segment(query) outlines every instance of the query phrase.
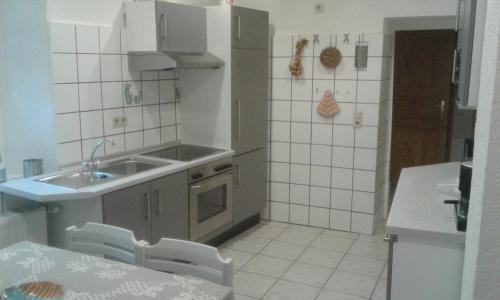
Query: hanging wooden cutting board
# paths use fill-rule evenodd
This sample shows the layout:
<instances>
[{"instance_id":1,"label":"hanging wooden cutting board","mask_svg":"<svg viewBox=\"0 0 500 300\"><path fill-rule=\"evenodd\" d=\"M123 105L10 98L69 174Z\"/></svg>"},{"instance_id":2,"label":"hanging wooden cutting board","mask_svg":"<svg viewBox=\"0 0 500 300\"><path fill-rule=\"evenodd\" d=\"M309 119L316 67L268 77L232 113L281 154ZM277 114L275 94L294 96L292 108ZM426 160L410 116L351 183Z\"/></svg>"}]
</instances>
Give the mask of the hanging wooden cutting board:
<instances>
[{"instance_id":1,"label":"hanging wooden cutting board","mask_svg":"<svg viewBox=\"0 0 500 300\"><path fill-rule=\"evenodd\" d=\"M326 68L331 68L335 69L341 61L342 57L341 53L337 48L333 47L328 47L324 49L323 49L321 53L320 54L320 60L323 66L328 67Z\"/></svg>"}]
</instances>

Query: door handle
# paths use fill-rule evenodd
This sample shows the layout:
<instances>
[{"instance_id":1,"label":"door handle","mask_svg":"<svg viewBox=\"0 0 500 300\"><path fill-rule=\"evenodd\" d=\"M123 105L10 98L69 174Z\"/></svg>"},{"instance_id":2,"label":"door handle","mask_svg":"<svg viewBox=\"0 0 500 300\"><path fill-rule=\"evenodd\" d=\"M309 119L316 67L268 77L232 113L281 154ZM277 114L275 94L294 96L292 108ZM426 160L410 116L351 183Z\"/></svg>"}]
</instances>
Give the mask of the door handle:
<instances>
[{"instance_id":1,"label":"door handle","mask_svg":"<svg viewBox=\"0 0 500 300\"><path fill-rule=\"evenodd\" d=\"M150 209L150 200L149 193L144 193L143 196L143 216L145 219L149 219Z\"/></svg>"},{"instance_id":2,"label":"door handle","mask_svg":"<svg viewBox=\"0 0 500 300\"><path fill-rule=\"evenodd\" d=\"M387 275L386 296L386 300L391 300L392 280L392 269L393 265L394 247L394 243L398 242L398 238L396 235L390 234L386 234L384 240L384 241L388 243L388 254Z\"/></svg>"},{"instance_id":3,"label":"door handle","mask_svg":"<svg viewBox=\"0 0 500 300\"><path fill-rule=\"evenodd\" d=\"M167 33L167 23L166 16L165 14L161 14L160 19L160 26L161 26L163 22L163 26L161 27L160 28L160 35L162 39L166 39Z\"/></svg>"},{"instance_id":4,"label":"door handle","mask_svg":"<svg viewBox=\"0 0 500 300\"><path fill-rule=\"evenodd\" d=\"M444 99L442 99L440 104L435 106L440 109L440 116L442 120L444 118L444 114L446 105L446 103Z\"/></svg>"},{"instance_id":5,"label":"door handle","mask_svg":"<svg viewBox=\"0 0 500 300\"><path fill-rule=\"evenodd\" d=\"M236 39L240 39L241 37L241 16L237 16L235 17L236 25L236 32L235 37Z\"/></svg>"},{"instance_id":6,"label":"door handle","mask_svg":"<svg viewBox=\"0 0 500 300\"><path fill-rule=\"evenodd\" d=\"M239 99L235 99L236 113L237 122L235 122L236 124L235 135L235 139L238 140L240 139L240 127L241 111L240 106L241 108L241 104Z\"/></svg>"},{"instance_id":7,"label":"door handle","mask_svg":"<svg viewBox=\"0 0 500 300\"><path fill-rule=\"evenodd\" d=\"M458 53L456 49L454 51L453 61L452 72L452 77L451 81L453 85L454 84L456 83L456 72L458 71L457 68L457 59Z\"/></svg>"},{"instance_id":8,"label":"door handle","mask_svg":"<svg viewBox=\"0 0 500 300\"><path fill-rule=\"evenodd\" d=\"M156 202L156 208L155 213L158 215L160 215L162 210L161 199L161 195L159 190L155 190L157 204Z\"/></svg>"}]
</instances>

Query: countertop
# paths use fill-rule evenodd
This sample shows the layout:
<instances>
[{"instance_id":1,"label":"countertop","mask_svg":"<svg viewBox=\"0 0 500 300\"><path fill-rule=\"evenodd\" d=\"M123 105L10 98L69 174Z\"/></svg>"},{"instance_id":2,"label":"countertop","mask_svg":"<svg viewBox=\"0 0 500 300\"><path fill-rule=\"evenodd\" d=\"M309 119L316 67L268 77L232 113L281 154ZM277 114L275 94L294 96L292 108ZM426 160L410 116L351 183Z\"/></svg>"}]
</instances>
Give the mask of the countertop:
<instances>
[{"instance_id":1,"label":"countertop","mask_svg":"<svg viewBox=\"0 0 500 300\"><path fill-rule=\"evenodd\" d=\"M408 168L402 170L393 201L392 206L386 225L386 232L390 234L401 236L405 235L461 243L465 243L465 232L461 232L456 229L456 217L454 213L454 205L444 204L443 200L457 200L452 196L438 192L438 183L446 181L451 181L459 176L460 168L460 162L447 163Z\"/></svg>"},{"instance_id":2,"label":"countertop","mask_svg":"<svg viewBox=\"0 0 500 300\"><path fill-rule=\"evenodd\" d=\"M148 157L144 157L150 160L158 160L163 162L167 161L172 164L160 167L105 183L88 187L83 189L75 190L36 181L38 179L60 174L70 173L81 170L81 166L79 166L66 170L29 178L9 181L0 185L0 192L40 202L47 202L62 201L93 198L130 186L153 180L164 176L182 171L197 166L217 160L230 157L235 153L231 150L225 150L225 151L187 162ZM140 153L134 154L130 154L107 160L103 160L103 163L110 161L122 159L131 156L141 157Z\"/></svg>"}]
</instances>

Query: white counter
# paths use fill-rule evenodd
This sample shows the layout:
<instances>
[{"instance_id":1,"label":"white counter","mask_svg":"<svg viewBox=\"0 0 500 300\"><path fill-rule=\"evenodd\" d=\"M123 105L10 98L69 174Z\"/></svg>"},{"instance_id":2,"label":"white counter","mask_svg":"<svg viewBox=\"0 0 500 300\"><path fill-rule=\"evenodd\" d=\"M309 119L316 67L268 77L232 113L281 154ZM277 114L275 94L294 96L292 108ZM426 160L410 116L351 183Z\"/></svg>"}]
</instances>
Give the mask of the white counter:
<instances>
[{"instance_id":1,"label":"white counter","mask_svg":"<svg viewBox=\"0 0 500 300\"><path fill-rule=\"evenodd\" d=\"M449 163L423 166L403 169L401 173L386 226L386 232L400 236L407 235L426 238L451 241L461 243L465 243L465 233L456 230L456 217L454 213L454 205L444 204L443 200L456 200L451 196L444 194L438 193L438 183L458 177L460 168L460 162Z\"/></svg>"},{"instance_id":2,"label":"white counter","mask_svg":"<svg viewBox=\"0 0 500 300\"><path fill-rule=\"evenodd\" d=\"M188 162L171 160L167 160L151 157L145 157L149 160L167 161L172 164L133 175L114 180L107 183L92 186L82 189L77 190L53 185L36 181L38 179L59 174L72 173L81 169L81 167L53 173L30 178L15 180L0 184L0 192L31 200L42 202L48 202L95 198L95 197L127 187L145 182L207 163L220 159L230 157L235 153L231 149ZM125 156L112 159L113 160L118 160L131 155Z\"/></svg>"}]
</instances>

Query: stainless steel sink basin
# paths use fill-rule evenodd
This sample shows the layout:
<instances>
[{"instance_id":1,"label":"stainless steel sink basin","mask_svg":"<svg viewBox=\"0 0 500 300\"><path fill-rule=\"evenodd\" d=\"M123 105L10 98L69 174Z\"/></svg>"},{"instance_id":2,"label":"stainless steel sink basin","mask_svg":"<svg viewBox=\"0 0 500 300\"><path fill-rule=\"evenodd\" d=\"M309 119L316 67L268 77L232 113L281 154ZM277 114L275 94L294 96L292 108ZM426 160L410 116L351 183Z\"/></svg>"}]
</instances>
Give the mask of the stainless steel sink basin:
<instances>
[{"instance_id":1,"label":"stainless steel sink basin","mask_svg":"<svg viewBox=\"0 0 500 300\"><path fill-rule=\"evenodd\" d=\"M138 158L132 157L125 159L103 164L98 168L100 172L108 173L119 176L133 175L142 172L154 169L163 166L169 165L172 163L164 162L155 162Z\"/></svg>"},{"instance_id":2,"label":"stainless steel sink basin","mask_svg":"<svg viewBox=\"0 0 500 300\"><path fill-rule=\"evenodd\" d=\"M102 184L116 179L116 177L111 174L108 174L100 172L96 172L92 173L88 171L81 171L72 174L68 174L58 175L48 177L37 180L37 181L53 185L60 186L76 190L99 184Z\"/></svg>"},{"instance_id":3,"label":"stainless steel sink basin","mask_svg":"<svg viewBox=\"0 0 500 300\"><path fill-rule=\"evenodd\" d=\"M172 164L168 162L157 162L135 157L127 158L115 161L102 163L94 173L86 170L78 171L71 174L62 174L39 179L36 181L77 190L96 185L105 183L160 167Z\"/></svg>"}]
</instances>

